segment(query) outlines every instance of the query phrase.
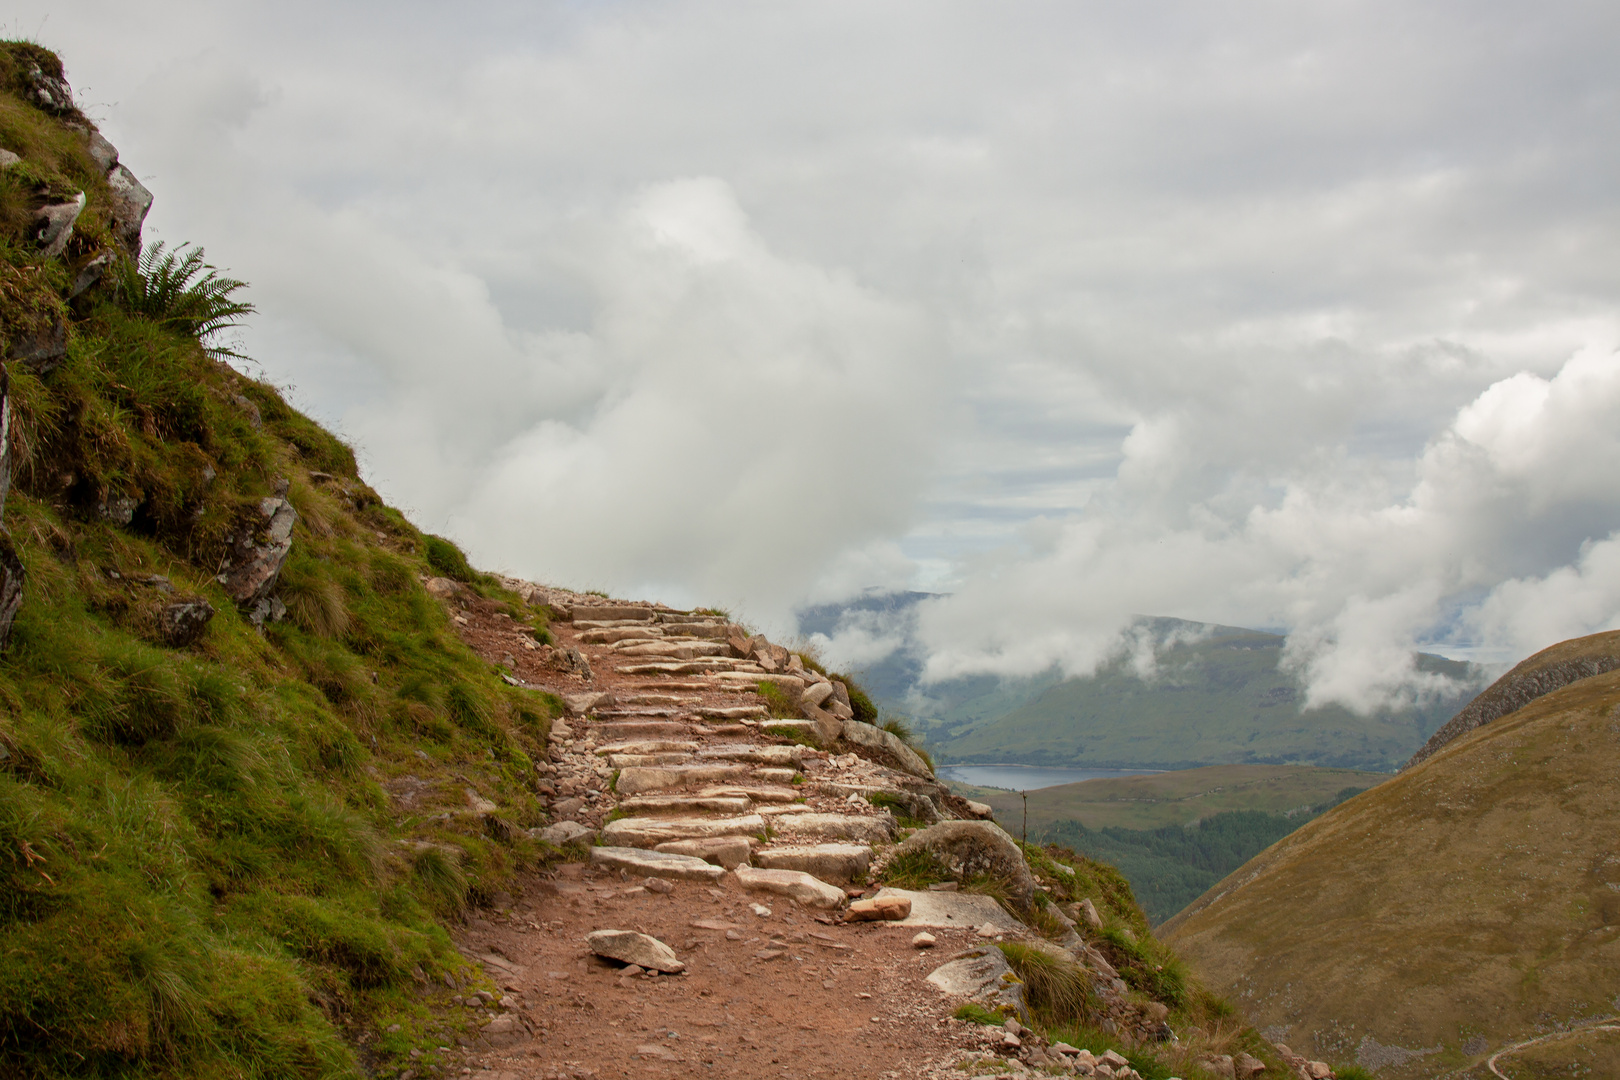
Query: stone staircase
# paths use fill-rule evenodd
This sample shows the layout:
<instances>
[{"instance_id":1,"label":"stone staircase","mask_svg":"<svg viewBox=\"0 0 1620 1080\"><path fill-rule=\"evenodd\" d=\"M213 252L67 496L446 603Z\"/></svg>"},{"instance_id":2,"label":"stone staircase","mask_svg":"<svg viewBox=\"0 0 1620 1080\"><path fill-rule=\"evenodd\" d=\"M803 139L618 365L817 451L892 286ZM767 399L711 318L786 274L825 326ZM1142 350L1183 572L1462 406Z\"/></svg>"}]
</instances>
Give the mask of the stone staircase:
<instances>
[{"instance_id":1,"label":"stone staircase","mask_svg":"<svg viewBox=\"0 0 1620 1080\"><path fill-rule=\"evenodd\" d=\"M552 624L559 651L579 650L591 673L590 684L564 696L570 716L554 724L550 742L554 823L540 834L555 843L594 836L593 863L632 876L706 880L747 867L737 878L746 886L827 907L861 890L877 848L895 841L899 826L891 807L926 824L952 817L982 816L983 811L949 794L919 757L890 733L855 721L846 687L808 667L801 657L718 616L631 604L560 604L549 594L544 600L572 617ZM773 718L756 690L767 679L798 704L801 717Z\"/></svg>"}]
</instances>

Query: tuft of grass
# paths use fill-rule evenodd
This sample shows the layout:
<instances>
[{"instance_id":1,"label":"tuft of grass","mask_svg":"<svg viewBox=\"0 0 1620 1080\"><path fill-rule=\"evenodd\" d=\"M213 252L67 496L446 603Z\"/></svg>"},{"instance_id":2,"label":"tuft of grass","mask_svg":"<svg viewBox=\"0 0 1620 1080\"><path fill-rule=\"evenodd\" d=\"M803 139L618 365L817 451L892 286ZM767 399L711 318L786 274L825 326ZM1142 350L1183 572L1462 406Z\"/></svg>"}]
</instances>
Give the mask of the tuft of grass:
<instances>
[{"instance_id":1,"label":"tuft of grass","mask_svg":"<svg viewBox=\"0 0 1620 1080\"><path fill-rule=\"evenodd\" d=\"M800 714L797 702L791 695L776 683L768 681L761 681L756 686L756 692L763 700L772 718L794 719L799 718Z\"/></svg>"},{"instance_id":2,"label":"tuft of grass","mask_svg":"<svg viewBox=\"0 0 1620 1080\"><path fill-rule=\"evenodd\" d=\"M1027 942L1002 942L997 944L1013 971L1026 986L1026 1001L1034 1012L1048 1023L1064 1023L1089 1018L1096 1011L1097 1003L1088 970L1068 957Z\"/></svg>"},{"instance_id":3,"label":"tuft of grass","mask_svg":"<svg viewBox=\"0 0 1620 1080\"><path fill-rule=\"evenodd\" d=\"M923 849L897 854L884 867L882 876L885 883L893 887L911 890L925 889L930 885L955 879L947 862L934 853Z\"/></svg>"},{"instance_id":4,"label":"tuft of grass","mask_svg":"<svg viewBox=\"0 0 1620 1080\"><path fill-rule=\"evenodd\" d=\"M1002 1027L1003 1021L1001 1017L975 1002L967 1002L956 1009L952 1015L956 1019L988 1026Z\"/></svg>"},{"instance_id":5,"label":"tuft of grass","mask_svg":"<svg viewBox=\"0 0 1620 1080\"><path fill-rule=\"evenodd\" d=\"M424 557L431 568L444 577L470 584L478 583L482 578L471 567L464 553L454 542L436 535L424 535L422 540Z\"/></svg>"}]
</instances>

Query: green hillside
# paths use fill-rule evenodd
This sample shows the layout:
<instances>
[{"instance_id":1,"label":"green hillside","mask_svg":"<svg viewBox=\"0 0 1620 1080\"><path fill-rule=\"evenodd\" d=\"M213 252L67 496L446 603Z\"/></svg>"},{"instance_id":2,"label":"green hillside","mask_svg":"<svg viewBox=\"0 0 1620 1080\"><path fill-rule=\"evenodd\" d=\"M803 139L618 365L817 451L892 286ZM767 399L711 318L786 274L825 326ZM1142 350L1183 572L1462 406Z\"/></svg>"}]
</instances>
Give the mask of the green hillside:
<instances>
[{"instance_id":1,"label":"green hillside","mask_svg":"<svg viewBox=\"0 0 1620 1080\"><path fill-rule=\"evenodd\" d=\"M1231 627L1212 627L1201 640L1171 645L1159 654L1157 676L1144 682L1122 658L1102 668L1091 678L1061 680L1039 689L1027 681L1008 692L1033 692L1028 699L987 722L960 712L965 703L947 689L940 710L919 725L939 761L1181 769L1213 764L1299 764L1382 771L1395 769L1476 692L1477 673L1470 665L1424 654L1417 657L1420 670L1448 675L1462 687L1456 696L1405 710L1383 710L1364 717L1336 705L1305 711L1299 679L1278 670L1284 637ZM990 713L991 698L981 691L974 694L980 716ZM1145 620L1149 624L1193 628L1176 620Z\"/></svg>"},{"instance_id":2,"label":"green hillside","mask_svg":"<svg viewBox=\"0 0 1620 1080\"><path fill-rule=\"evenodd\" d=\"M1187 825L1222 812L1247 811L1287 814L1330 801L1346 788L1366 789L1389 779L1388 774L1348 769L1316 768L1308 766L1228 765L1126 777L1101 778L1035 790L1028 793L1027 808L1031 835L1066 820L1077 821L1089 828L1155 829L1172 825ZM1018 793L1000 792L982 796L995 811L997 820L1017 836L1025 803Z\"/></svg>"},{"instance_id":3,"label":"green hillside","mask_svg":"<svg viewBox=\"0 0 1620 1080\"><path fill-rule=\"evenodd\" d=\"M1060 844L1117 867L1128 880L1151 921L1163 922L1250 858L1337 803L1388 779L1388 774L1304 766L1235 766L1210 767L1142 776L1097 779L1030 791L1027 800L1027 829L1032 842ZM1025 827L1026 801L1017 793L980 789L970 796L993 806L998 823L1017 836Z\"/></svg>"},{"instance_id":4,"label":"green hillside","mask_svg":"<svg viewBox=\"0 0 1620 1080\"><path fill-rule=\"evenodd\" d=\"M422 534L359 479L352 450L206 348L214 329L243 313L241 287L186 256L137 259L143 205L112 150L73 107L56 57L35 45L0 46L0 349L4 349L0 559L0 1074L9 1077L355 1077L390 1070L455 1033L424 1031L420 997L430 986L446 994L463 967L443 923L544 853L522 830L544 820L531 787L555 702L508 685L462 643L422 580L429 575L460 576L484 603L545 635L537 614L471 571L452 544Z\"/></svg>"},{"instance_id":5,"label":"green hillside","mask_svg":"<svg viewBox=\"0 0 1620 1080\"><path fill-rule=\"evenodd\" d=\"M1531 1039L1616 1016L1620 985L1620 865L1615 839L1620 813L1620 671L1584 677L1536 698L1534 664L1492 687L1500 695L1524 680L1523 707L1457 737L1426 759L1309 823L1235 871L1166 925L1168 939L1211 984L1240 1002L1248 1018L1297 1050L1343 1060L1353 1057L1383 1080L1439 1076L1486 1078L1491 1054L1510 1050L1496 1076L1598 1076L1614 1058L1613 1037L1588 1027L1564 1040L1525 1045ZM1620 657L1620 633L1607 633L1551 649Z\"/></svg>"}]
</instances>

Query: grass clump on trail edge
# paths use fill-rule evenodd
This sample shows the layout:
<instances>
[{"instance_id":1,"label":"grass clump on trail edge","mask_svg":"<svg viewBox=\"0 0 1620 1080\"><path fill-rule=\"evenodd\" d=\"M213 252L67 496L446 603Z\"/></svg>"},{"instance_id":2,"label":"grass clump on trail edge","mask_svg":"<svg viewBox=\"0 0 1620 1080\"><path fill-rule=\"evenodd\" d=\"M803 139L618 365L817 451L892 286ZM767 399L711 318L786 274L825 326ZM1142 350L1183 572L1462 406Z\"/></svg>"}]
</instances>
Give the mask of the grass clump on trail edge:
<instances>
[{"instance_id":1,"label":"grass clump on trail edge","mask_svg":"<svg viewBox=\"0 0 1620 1080\"><path fill-rule=\"evenodd\" d=\"M170 265L167 299L143 308L113 274L69 303L66 263L42 259L25 234L27 199L64 186L88 195L67 259L114 251L106 185L83 136L29 102L19 86L43 49L0 42L0 144L25 158L0 178L0 331L9 343L54 318L66 329L66 354L51 368L9 362L12 478L4 521L26 573L23 597L0 667L0 1075L8 1077L350 1077L392 1068L413 1048L371 1034L422 987L464 967L442 922L545 854L521 829L544 820L529 786L557 702L507 685L455 636L445 609L420 583L441 570L428 539L359 479L351 449L287 405L278 391L211 356L200 339L235 315L237 285L215 275L213 307L182 295L214 272L199 263ZM282 490L299 515L277 591L288 617L256 630L215 579L237 534ZM195 641L171 645L161 615L170 604L204 599L216 612ZM467 787L498 804L502 830L467 809ZM521 605L483 581L478 603Z\"/></svg>"}]
</instances>

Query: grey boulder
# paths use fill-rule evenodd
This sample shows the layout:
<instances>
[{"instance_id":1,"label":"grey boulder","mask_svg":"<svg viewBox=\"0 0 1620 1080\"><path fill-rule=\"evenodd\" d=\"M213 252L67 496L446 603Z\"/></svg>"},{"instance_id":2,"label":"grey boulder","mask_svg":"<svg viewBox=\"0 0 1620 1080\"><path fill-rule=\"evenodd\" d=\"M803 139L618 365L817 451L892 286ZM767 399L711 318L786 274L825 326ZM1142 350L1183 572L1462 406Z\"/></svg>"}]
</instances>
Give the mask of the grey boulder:
<instances>
[{"instance_id":1,"label":"grey boulder","mask_svg":"<svg viewBox=\"0 0 1620 1080\"><path fill-rule=\"evenodd\" d=\"M1027 909L1032 902L1035 884L1021 851L1009 835L994 823L978 821L947 821L930 827L912 836L896 848L896 856L923 851L929 852L943 861L958 881L983 873L1002 882L1008 890L1008 899L1018 908Z\"/></svg>"},{"instance_id":2,"label":"grey boulder","mask_svg":"<svg viewBox=\"0 0 1620 1080\"><path fill-rule=\"evenodd\" d=\"M673 950L660 940L645 934L625 930L603 929L588 934L585 939L587 946L596 955L668 974L679 973L687 966L677 958Z\"/></svg>"}]
</instances>

